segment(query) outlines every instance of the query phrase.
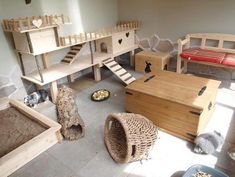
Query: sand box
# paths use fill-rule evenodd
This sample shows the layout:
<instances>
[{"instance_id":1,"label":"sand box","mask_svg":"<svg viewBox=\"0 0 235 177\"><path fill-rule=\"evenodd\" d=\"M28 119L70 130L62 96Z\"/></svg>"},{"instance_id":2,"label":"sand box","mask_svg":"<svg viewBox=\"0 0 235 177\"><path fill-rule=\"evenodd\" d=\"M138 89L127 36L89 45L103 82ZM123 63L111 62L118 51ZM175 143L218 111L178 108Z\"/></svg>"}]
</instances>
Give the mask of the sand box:
<instances>
[{"instance_id":1,"label":"sand box","mask_svg":"<svg viewBox=\"0 0 235 177\"><path fill-rule=\"evenodd\" d=\"M33 138L46 130L47 128L32 120L23 114L21 113L16 109L12 107L0 111L0 157L4 156L5 155L18 147Z\"/></svg>"}]
</instances>

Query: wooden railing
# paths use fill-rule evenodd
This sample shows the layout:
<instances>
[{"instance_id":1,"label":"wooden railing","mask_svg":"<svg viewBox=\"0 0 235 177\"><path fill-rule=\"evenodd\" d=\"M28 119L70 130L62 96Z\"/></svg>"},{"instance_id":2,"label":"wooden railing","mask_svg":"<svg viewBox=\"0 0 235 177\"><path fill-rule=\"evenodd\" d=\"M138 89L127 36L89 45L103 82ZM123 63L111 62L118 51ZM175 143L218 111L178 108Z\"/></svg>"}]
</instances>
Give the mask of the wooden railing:
<instances>
[{"instance_id":1,"label":"wooden railing","mask_svg":"<svg viewBox=\"0 0 235 177\"><path fill-rule=\"evenodd\" d=\"M44 16L35 16L23 18L13 19L4 19L3 22L3 27L4 31L11 32L23 32L29 30L45 27L55 25L60 25L68 23L70 23L70 18L63 15L56 16L58 15L46 15Z\"/></svg>"}]
</instances>

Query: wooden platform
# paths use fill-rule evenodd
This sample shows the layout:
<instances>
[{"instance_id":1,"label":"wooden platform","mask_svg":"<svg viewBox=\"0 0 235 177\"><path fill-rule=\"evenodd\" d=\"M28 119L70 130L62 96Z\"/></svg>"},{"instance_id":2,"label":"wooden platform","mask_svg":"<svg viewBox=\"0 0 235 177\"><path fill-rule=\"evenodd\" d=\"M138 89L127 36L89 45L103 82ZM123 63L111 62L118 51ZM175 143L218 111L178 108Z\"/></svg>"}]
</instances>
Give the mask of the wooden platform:
<instances>
[{"instance_id":1,"label":"wooden platform","mask_svg":"<svg viewBox=\"0 0 235 177\"><path fill-rule=\"evenodd\" d=\"M44 127L45 127L45 131L36 136L31 139L0 158L0 176L2 177L6 177L8 176L21 167L30 161L41 153L45 151L52 146L63 139L59 131L61 127L61 125L51 120L45 116L39 113L24 105L24 104L14 100L2 99L0 99L0 110L3 110L12 107L14 108L26 117L31 120L39 124Z\"/></svg>"},{"instance_id":2,"label":"wooden platform","mask_svg":"<svg viewBox=\"0 0 235 177\"><path fill-rule=\"evenodd\" d=\"M94 62L92 63L91 59L91 55L89 55L83 56L79 58L70 65L64 63L60 63L53 65L46 69L42 70L42 74L44 79L44 82L41 82L40 76L38 72L36 71L26 76L22 76L22 78L41 86L43 86L52 82L60 79L80 71L90 67L98 64L102 62L102 60L104 60L112 57L111 56L110 54L102 53L94 53Z\"/></svg>"},{"instance_id":3,"label":"wooden platform","mask_svg":"<svg viewBox=\"0 0 235 177\"><path fill-rule=\"evenodd\" d=\"M138 80L126 87L126 111L141 114L145 116L151 120L159 127L174 135L187 140L193 141L197 134L203 131L213 112L217 90L221 82L219 81L208 79L192 76L178 74L173 72L163 71L149 74Z\"/></svg>"}]
</instances>

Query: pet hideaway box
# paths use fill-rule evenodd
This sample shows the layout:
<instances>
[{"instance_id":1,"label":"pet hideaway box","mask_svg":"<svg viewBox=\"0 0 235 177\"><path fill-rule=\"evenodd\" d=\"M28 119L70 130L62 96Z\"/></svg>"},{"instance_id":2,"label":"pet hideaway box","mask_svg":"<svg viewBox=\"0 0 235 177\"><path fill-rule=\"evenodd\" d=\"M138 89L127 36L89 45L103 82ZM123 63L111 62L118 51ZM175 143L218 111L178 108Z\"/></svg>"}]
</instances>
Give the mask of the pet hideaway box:
<instances>
[{"instance_id":1,"label":"pet hideaway box","mask_svg":"<svg viewBox=\"0 0 235 177\"><path fill-rule=\"evenodd\" d=\"M214 109L214 107L217 90L221 82L219 81L175 73L167 71L158 71L156 74L150 73L126 87L126 111L141 114L145 116L151 120L159 127L174 135L190 141L193 141L196 136L204 129Z\"/></svg>"},{"instance_id":2,"label":"pet hideaway box","mask_svg":"<svg viewBox=\"0 0 235 177\"><path fill-rule=\"evenodd\" d=\"M157 128L153 123L143 116L137 114L129 113L115 113L117 114L112 114L107 117L105 124L105 133L104 137L105 139L105 143L110 154L115 161L121 163L126 163L143 159L148 155L149 151L152 147L157 138Z\"/></svg>"},{"instance_id":3,"label":"pet hideaway box","mask_svg":"<svg viewBox=\"0 0 235 177\"><path fill-rule=\"evenodd\" d=\"M146 51L142 51L135 55L135 70L137 71L149 73L147 72L155 72L161 70L167 69L168 65L169 67L170 59L171 55L168 53L156 52Z\"/></svg>"}]
</instances>

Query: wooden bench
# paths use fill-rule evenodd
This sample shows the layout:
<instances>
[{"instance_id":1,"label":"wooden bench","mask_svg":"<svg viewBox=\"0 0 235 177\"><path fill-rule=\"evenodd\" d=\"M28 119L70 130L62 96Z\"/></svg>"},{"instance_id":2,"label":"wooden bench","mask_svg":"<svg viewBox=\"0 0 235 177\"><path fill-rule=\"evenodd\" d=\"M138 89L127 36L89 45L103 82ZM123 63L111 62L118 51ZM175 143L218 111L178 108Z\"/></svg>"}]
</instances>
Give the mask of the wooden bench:
<instances>
[{"instance_id":1,"label":"wooden bench","mask_svg":"<svg viewBox=\"0 0 235 177\"><path fill-rule=\"evenodd\" d=\"M208 65L219 67L228 68L235 68L235 35L228 34L210 33L198 33L194 34L188 34L184 40L179 39L178 42L178 48L177 67L177 71L178 73L187 72L187 66L188 62L198 63ZM182 64L183 61L183 66Z\"/></svg>"}]
</instances>

